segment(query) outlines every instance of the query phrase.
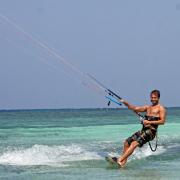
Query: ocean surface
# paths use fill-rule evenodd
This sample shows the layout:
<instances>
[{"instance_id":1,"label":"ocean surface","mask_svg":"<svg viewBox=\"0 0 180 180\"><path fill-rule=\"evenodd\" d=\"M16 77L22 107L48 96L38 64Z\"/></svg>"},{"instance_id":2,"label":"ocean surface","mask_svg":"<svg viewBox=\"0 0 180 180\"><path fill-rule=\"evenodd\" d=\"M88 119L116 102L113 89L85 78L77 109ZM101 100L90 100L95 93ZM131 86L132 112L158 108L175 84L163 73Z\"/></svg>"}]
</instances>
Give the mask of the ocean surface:
<instances>
[{"instance_id":1,"label":"ocean surface","mask_svg":"<svg viewBox=\"0 0 180 180\"><path fill-rule=\"evenodd\" d=\"M180 179L180 108L168 108L168 114L165 126L159 126L158 135L158 148L156 152L152 152L147 144L135 151L129 159L126 167L120 169L109 164L105 161L104 157L108 155L113 155L117 156L122 151L123 145L123 141L133 133L141 128L138 117L130 111L126 109L75 109L53 110L22 110L0 111L0 179L26 179L24 180L32 179L43 180L47 179L78 180L96 180L107 179L111 180L130 179L151 179L155 180L166 179ZM151 146L154 146L154 141Z\"/></svg>"}]
</instances>

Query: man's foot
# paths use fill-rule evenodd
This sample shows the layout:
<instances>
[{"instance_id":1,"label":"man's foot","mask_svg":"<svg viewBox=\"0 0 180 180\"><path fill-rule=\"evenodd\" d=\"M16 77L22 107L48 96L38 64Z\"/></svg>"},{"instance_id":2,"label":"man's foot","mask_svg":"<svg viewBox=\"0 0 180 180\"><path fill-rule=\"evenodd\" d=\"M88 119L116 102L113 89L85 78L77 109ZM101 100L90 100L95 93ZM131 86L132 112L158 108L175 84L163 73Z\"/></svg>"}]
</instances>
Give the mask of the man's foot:
<instances>
[{"instance_id":1,"label":"man's foot","mask_svg":"<svg viewBox=\"0 0 180 180\"><path fill-rule=\"evenodd\" d=\"M112 160L118 164L120 166L118 167L123 167L121 162L119 162L117 157L112 157Z\"/></svg>"},{"instance_id":2,"label":"man's foot","mask_svg":"<svg viewBox=\"0 0 180 180\"><path fill-rule=\"evenodd\" d=\"M121 161L120 157L117 161L117 162L120 167L124 167L127 161L128 160Z\"/></svg>"}]
</instances>

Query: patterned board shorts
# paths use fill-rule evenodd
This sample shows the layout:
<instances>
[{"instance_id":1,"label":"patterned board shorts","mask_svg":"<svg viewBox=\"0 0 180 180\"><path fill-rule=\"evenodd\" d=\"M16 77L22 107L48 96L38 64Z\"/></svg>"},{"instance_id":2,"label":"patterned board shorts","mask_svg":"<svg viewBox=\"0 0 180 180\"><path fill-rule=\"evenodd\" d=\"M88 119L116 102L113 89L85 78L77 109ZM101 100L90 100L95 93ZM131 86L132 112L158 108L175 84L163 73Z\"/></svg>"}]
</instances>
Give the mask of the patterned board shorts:
<instances>
[{"instance_id":1,"label":"patterned board shorts","mask_svg":"<svg viewBox=\"0 0 180 180\"><path fill-rule=\"evenodd\" d=\"M135 133L133 135L126 139L127 143L128 141L129 146L133 141L137 141L139 143L139 147L141 147L148 142L154 139L156 134L156 131L154 131L150 129L142 129L142 130Z\"/></svg>"}]
</instances>

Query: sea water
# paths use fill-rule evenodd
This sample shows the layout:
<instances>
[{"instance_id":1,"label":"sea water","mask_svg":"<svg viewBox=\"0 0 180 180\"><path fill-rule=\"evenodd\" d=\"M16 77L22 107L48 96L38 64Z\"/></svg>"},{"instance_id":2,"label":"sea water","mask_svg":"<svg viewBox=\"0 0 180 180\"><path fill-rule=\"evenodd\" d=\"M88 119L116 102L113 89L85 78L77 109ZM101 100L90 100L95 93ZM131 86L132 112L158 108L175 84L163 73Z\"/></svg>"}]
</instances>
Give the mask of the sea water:
<instances>
[{"instance_id":1,"label":"sea water","mask_svg":"<svg viewBox=\"0 0 180 180\"><path fill-rule=\"evenodd\" d=\"M20 110L0 111L0 179L42 179L83 180L85 179L90 180L111 179L111 180L122 179L180 179L180 108L168 108L168 115L165 125L159 126L158 133L158 147L156 152L152 152L147 144L142 147L137 149L128 160L126 167L119 169L110 165L105 161L104 157L108 155L118 156L122 150L123 146L123 141L133 133L141 128L138 117L130 111L126 109L75 109L53 110ZM151 146L155 146L154 140Z\"/></svg>"}]
</instances>

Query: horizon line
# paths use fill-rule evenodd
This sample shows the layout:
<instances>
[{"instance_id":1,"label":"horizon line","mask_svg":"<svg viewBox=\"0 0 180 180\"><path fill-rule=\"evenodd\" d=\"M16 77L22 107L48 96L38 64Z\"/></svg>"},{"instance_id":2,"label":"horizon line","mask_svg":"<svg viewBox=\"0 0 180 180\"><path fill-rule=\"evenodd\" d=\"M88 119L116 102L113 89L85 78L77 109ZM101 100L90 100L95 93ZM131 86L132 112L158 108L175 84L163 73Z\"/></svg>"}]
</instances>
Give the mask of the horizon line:
<instances>
[{"instance_id":1,"label":"horizon line","mask_svg":"<svg viewBox=\"0 0 180 180\"><path fill-rule=\"evenodd\" d=\"M120 109L118 110L125 109L129 109L126 107L111 107L113 108L107 107L101 107L103 108L99 107L95 108L96 107L92 108L88 108L88 107L86 108L25 108L9 109L0 109L0 112L5 111L24 111L39 110L84 110L91 109L91 110L95 109L93 110L98 109ZM176 106L170 106L168 107L165 108L180 108L180 107Z\"/></svg>"}]
</instances>

